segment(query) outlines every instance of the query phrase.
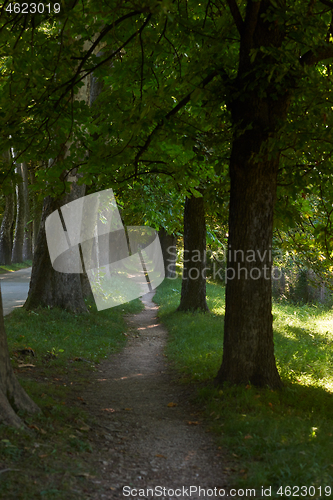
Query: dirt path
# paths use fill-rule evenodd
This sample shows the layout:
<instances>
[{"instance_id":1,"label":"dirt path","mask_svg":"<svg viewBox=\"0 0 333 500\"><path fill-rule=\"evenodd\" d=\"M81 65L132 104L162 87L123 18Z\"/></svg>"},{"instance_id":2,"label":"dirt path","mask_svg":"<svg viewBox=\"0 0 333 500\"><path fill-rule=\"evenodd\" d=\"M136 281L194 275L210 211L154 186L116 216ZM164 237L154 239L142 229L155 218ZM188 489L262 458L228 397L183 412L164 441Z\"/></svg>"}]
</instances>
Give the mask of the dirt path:
<instances>
[{"instance_id":1,"label":"dirt path","mask_svg":"<svg viewBox=\"0 0 333 500\"><path fill-rule=\"evenodd\" d=\"M99 467L101 473L100 477L92 479L97 491L87 497L96 500L123 498L192 498L208 498L194 490L195 486L207 489L226 488L226 478L223 471L226 465L221 452L213 442L210 434L205 431L193 409L188 402L188 397L183 388L173 382L163 354L167 333L156 317L158 306L152 302L153 292L143 297L145 308L140 314L129 316L129 341L124 351L113 356L99 365L93 381L87 388L83 396L87 404L86 409L95 416L100 440ZM141 491L158 486L166 488L165 495L158 489L153 492ZM186 487L184 492L176 489Z\"/></svg>"}]
</instances>

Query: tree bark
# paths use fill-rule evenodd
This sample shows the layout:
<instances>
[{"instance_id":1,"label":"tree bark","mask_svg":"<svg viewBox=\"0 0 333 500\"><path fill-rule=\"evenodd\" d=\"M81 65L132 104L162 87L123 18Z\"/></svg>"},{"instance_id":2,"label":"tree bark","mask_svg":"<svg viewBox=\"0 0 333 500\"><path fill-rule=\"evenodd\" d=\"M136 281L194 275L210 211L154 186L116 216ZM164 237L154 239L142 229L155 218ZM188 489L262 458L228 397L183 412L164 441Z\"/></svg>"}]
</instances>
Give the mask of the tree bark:
<instances>
[{"instance_id":1,"label":"tree bark","mask_svg":"<svg viewBox=\"0 0 333 500\"><path fill-rule=\"evenodd\" d=\"M21 178L16 185L16 199L17 203L16 220L14 238L12 253L12 263L21 263L23 260L23 242L24 238L25 216L25 203L23 182L22 175L22 166L21 164L16 167L15 171Z\"/></svg>"},{"instance_id":2,"label":"tree bark","mask_svg":"<svg viewBox=\"0 0 333 500\"><path fill-rule=\"evenodd\" d=\"M193 196L190 198L186 198L184 212L184 250L182 287L180 304L177 311L209 311L206 301L206 278L205 274L206 256L206 233L205 216L204 201L203 197L197 198Z\"/></svg>"},{"instance_id":3,"label":"tree bark","mask_svg":"<svg viewBox=\"0 0 333 500\"><path fill-rule=\"evenodd\" d=\"M38 199L37 193L33 192L32 203L32 215L31 213L32 221L32 252L34 253L37 243L39 229L40 225L42 209L42 203ZM30 181L31 185L35 184L35 173L30 171Z\"/></svg>"},{"instance_id":4,"label":"tree bark","mask_svg":"<svg viewBox=\"0 0 333 500\"><path fill-rule=\"evenodd\" d=\"M223 361L217 379L220 383L226 381L236 384L249 383L259 386L281 387L280 378L275 364L271 306L271 275L272 267L271 252L273 224L273 213L275 198L278 160L257 163L241 158L245 149L249 154L254 150L249 145L238 139L233 147L230 168L231 183L228 252L228 263L226 271L226 308L224 330Z\"/></svg>"},{"instance_id":5,"label":"tree bark","mask_svg":"<svg viewBox=\"0 0 333 500\"><path fill-rule=\"evenodd\" d=\"M264 0L260 2L249 2L241 42L239 71L229 105L231 110L234 133L229 169L230 177L230 201L229 220L228 265L226 272L226 309L224 327L224 343L222 364L216 379L216 383L249 384L280 388L282 383L276 367L274 349L271 306L271 283L272 261L271 256L274 206L276 197L279 153L274 143L279 137L279 129L286 118L290 97L286 89L292 88L289 80L282 85L278 78L275 86L274 78L268 80L266 68L279 63L271 56L266 56L263 49L253 61L250 56L251 50L260 47L279 47L283 39L283 33L280 26L270 24L264 20L264 11L270 6L270 2ZM259 9L255 24L250 16L252 7ZM248 37L251 28L253 38ZM258 74L263 76L258 80Z\"/></svg>"},{"instance_id":6,"label":"tree bark","mask_svg":"<svg viewBox=\"0 0 333 500\"><path fill-rule=\"evenodd\" d=\"M52 266L47 245L45 226L46 219L53 211L58 209L63 205L79 197L84 195L85 186L78 186L73 182L71 193L61 200L55 200L49 197L45 198L44 202L39 234L33 261L32 272L29 291L27 300L24 306L28 311L40 307L58 307L77 314L87 312L87 308L83 298L80 274L68 274L55 271Z\"/></svg>"},{"instance_id":7,"label":"tree bark","mask_svg":"<svg viewBox=\"0 0 333 500\"><path fill-rule=\"evenodd\" d=\"M24 202L25 206L24 213L25 218L24 225L23 255L23 261L30 260L32 259L32 228L30 218L29 188L28 177L28 170L27 165L24 161L22 164L23 192L24 194Z\"/></svg>"},{"instance_id":8,"label":"tree bark","mask_svg":"<svg viewBox=\"0 0 333 500\"><path fill-rule=\"evenodd\" d=\"M7 194L5 198L5 210L1 226L0 233L0 265L8 265L11 263L12 245L12 226L14 218L14 193L12 192Z\"/></svg>"},{"instance_id":9,"label":"tree bark","mask_svg":"<svg viewBox=\"0 0 333 500\"><path fill-rule=\"evenodd\" d=\"M19 383L14 373L10 360L4 322L1 289L0 290L0 422L12 426L19 428L23 427L24 423L16 412L21 410L31 413L41 412L39 408L30 398Z\"/></svg>"},{"instance_id":10,"label":"tree bark","mask_svg":"<svg viewBox=\"0 0 333 500\"><path fill-rule=\"evenodd\" d=\"M177 251L176 244L177 246L176 236L173 234L169 235L165 229L166 228L161 228L158 233L161 245L164 262L165 274L165 278L170 278L172 279L176 277L176 269Z\"/></svg>"}]
</instances>

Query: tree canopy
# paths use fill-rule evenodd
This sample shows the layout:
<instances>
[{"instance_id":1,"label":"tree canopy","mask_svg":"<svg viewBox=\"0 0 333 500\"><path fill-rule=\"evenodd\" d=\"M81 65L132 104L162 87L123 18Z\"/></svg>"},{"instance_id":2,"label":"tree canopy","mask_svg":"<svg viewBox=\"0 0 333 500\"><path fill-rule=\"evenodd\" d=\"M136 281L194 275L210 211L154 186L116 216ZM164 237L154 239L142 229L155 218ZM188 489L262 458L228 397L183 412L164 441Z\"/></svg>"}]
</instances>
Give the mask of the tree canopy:
<instances>
[{"instance_id":1,"label":"tree canopy","mask_svg":"<svg viewBox=\"0 0 333 500\"><path fill-rule=\"evenodd\" d=\"M26 14L9 2L3 2L0 13L1 94L0 98L1 148L4 153L11 147L16 151L16 160L38 163L36 188L43 186L44 194L62 194L68 187L68 174L78 167L82 176L80 181L95 190L105 187L121 187L133 182L138 190L132 201L155 191L154 184L158 178L159 188L171 200L192 193L197 196L203 187L207 189L211 213L217 213L229 204L229 245L233 250L258 252L263 258L258 279L247 278L255 268L253 263L245 263L246 273L227 283L224 359L238 365L237 372L226 362L218 381L245 382L249 380L260 385L280 386L274 366L270 293L271 282L261 274L264 268L271 269L272 263L268 257L274 229L284 231L290 245L299 245L315 261L319 252L328 263L333 252L330 234L332 208L332 112L333 4L330 0L254 0L158 1L74 0L48 12ZM81 87L91 91L98 83L99 89L94 98L83 100L77 97ZM10 177L8 165L3 161L1 169L3 183ZM251 361L243 354L254 345ZM228 265L234 272L239 262L230 261ZM158 226L164 217L156 216L155 222ZM269 365L259 365L264 357Z\"/></svg>"}]
</instances>

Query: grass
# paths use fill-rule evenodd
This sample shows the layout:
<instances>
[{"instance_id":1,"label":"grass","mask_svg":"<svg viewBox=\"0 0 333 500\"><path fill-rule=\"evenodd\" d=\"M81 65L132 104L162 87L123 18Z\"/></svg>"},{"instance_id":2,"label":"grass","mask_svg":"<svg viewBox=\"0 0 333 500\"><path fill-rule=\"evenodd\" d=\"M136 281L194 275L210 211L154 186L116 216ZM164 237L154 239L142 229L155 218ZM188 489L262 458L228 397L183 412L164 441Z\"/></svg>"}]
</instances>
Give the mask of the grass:
<instances>
[{"instance_id":1,"label":"grass","mask_svg":"<svg viewBox=\"0 0 333 500\"><path fill-rule=\"evenodd\" d=\"M219 446L229 449L234 464L223 472L230 475L230 481L238 488L255 488L259 499L262 486L272 488L270 498L283 498L280 493L290 491L278 488L303 486L309 489L298 490L298 496L305 498L333 498L333 327L333 311L317 306L306 305L301 307L292 306L287 303L273 303L276 360L284 383L283 390L258 389L252 386L215 388L212 382L221 363L223 341L224 287L210 282L207 287L208 304L211 314L174 312L180 300L180 280L166 280L158 289L155 299L160 305L160 317L169 329L170 337L167 349L167 355L179 372L183 383L193 383L197 385L197 402L201 405L204 417L210 430L215 434Z\"/></svg>"},{"instance_id":2,"label":"grass","mask_svg":"<svg viewBox=\"0 0 333 500\"><path fill-rule=\"evenodd\" d=\"M70 363L81 361L93 364L124 346L127 337L123 334L125 330L125 324L123 320L123 315L128 312L135 312L140 306L140 302L134 302L98 312L93 304L88 305L91 314L74 315L59 309L40 309L28 312L23 309L18 309L5 318L9 346L13 353L13 362L18 356L20 360L22 350L32 350L36 356L27 355L37 367L53 367L58 373L62 370L66 370Z\"/></svg>"},{"instance_id":3,"label":"grass","mask_svg":"<svg viewBox=\"0 0 333 500\"><path fill-rule=\"evenodd\" d=\"M80 498L86 498L85 493L91 485L90 479L96 471L92 470L89 461L95 445L90 432L91 419L84 411L84 402L81 396L81 388L90 383L91 370L95 369L95 364L112 353L120 350L126 342L126 325L123 318L124 314L138 312L143 308L142 303L138 299L129 303L97 313L95 306L89 305L90 313L76 316L58 309L40 309L33 312L17 309L5 318L5 323L10 353L14 367L21 384L43 411L40 415L21 415L30 429L30 433L0 425L0 497L8 500L55 499L68 500Z\"/></svg>"},{"instance_id":4,"label":"grass","mask_svg":"<svg viewBox=\"0 0 333 500\"><path fill-rule=\"evenodd\" d=\"M9 272L13 272L22 269L27 268L32 266L32 261L30 260L28 260L21 263L13 263L9 265L1 265L0 268L0 274L3 274Z\"/></svg>"}]
</instances>

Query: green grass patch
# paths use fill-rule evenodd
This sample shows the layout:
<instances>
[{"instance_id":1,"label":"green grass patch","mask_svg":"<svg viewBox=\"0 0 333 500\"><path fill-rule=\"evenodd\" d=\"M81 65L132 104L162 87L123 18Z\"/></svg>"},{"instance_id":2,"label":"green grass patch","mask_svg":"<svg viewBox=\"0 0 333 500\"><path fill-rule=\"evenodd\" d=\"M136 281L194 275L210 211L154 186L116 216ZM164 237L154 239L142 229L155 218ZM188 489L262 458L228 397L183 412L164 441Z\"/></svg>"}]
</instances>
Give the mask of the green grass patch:
<instances>
[{"instance_id":1,"label":"green grass patch","mask_svg":"<svg viewBox=\"0 0 333 500\"><path fill-rule=\"evenodd\" d=\"M9 265L1 265L0 268L0 274L3 274L9 272L13 272L22 269L27 268L32 266L32 261L30 260L28 260L21 263L13 263Z\"/></svg>"},{"instance_id":2,"label":"green grass patch","mask_svg":"<svg viewBox=\"0 0 333 500\"><path fill-rule=\"evenodd\" d=\"M139 312L143 307L141 301L137 299L129 303L98 312L94 304L88 303L89 314L74 315L63 310L55 308L53 309L41 308L34 311L26 311L22 308L18 308L5 318L5 322L9 347L13 354L13 361L25 357L39 367L45 366L52 367L59 371L61 367L66 368L70 362L84 361L94 364L110 354L119 350L126 343L124 314Z\"/></svg>"},{"instance_id":3,"label":"green grass patch","mask_svg":"<svg viewBox=\"0 0 333 500\"><path fill-rule=\"evenodd\" d=\"M211 314L174 312L180 301L180 280L166 280L158 289L155 299L160 305L160 317L170 332L167 350L167 355L181 374L183 382L190 381L198 384L197 401L202 407L207 425L216 435L219 446L228 449L236 465L225 473L231 473L231 480L237 488L255 488L260 499L261 486L272 487L271 498L283 498L279 493L279 486L315 486L310 490L299 490L299 496L305 498L333 498L333 311L319 306L297 306L287 304L273 303L276 360L285 386L281 391L255 388L249 385L245 387L231 387L226 385L220 389L214 388L212 382L221 363L223 343L224 287L210 282L207 287L207 297ZM326 488L332 486L332 493Z\"/></svg>"},{"instance_id":4,"label":"green grass patch","mask_svg":"<svg viewBox=\"0 0 333 500\"><path fill-rule=\"evenodd\" d=\"M160 305L159 316L168 328L170 335L167 349L167 353L184 376L193 380L206 380L215 376L221 362L223 337L221 318L224 313L224 288L207 283L207 303L211 313L174 313L180 302L181 279L175 280L165 280L158 288L153 300Z\"/></svg>"},{"instance_id":5,"label":"green grass patch","mask_svg":"<svg viewBox=\"0 0 333 500\"><path fill-rule=\"evenodd\" d=\"M18 308L5 318L5 323L10 353L15 370L20 382L32 399L38 404L43 413L37 415L19 414L30 429L30 433L0 425L0 497L9 500L53 499L68 500L86 497L87 492L94 488L90 480L98 471L91 469L91 453L100 448L101 444L96 444L95 431L92 427L95 421L84 412L84 402L81 391L90 381L91 371L97 362L122 348L126 341L127 327L124 318L125 313L138 313L143 308L142 301L137 300L108 310L98 312L93 304L89 306L90 314L75 315L58 309L39 309L32 313Z\"/></svg>"}]
</instances>

